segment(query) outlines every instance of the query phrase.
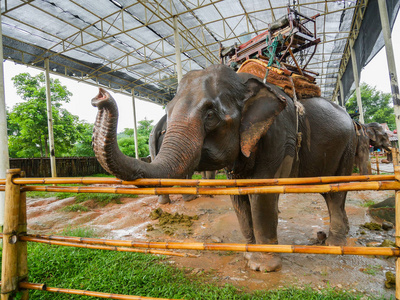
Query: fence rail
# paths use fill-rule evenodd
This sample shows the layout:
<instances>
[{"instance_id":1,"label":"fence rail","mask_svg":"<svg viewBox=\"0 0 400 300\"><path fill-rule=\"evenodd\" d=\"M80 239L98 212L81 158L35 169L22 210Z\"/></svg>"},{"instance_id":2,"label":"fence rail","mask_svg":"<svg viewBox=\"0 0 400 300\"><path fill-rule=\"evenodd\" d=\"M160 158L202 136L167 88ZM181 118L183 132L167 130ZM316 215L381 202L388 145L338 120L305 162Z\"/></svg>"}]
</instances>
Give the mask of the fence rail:
<instances>
[{"instance_id":1,"label":"fence rail","mask_svg":"<svg viewBox=\"0 0 400 300\"><path fill-rule=\"evenodd\" d=\"M138 188L131 184L139 182L124 182L113 178L98 179L85 181L80 177L81 183L87 184L95 182L99 183L128 184L132 186L116 187L86 187L20 186L24 184L50 183L54 179L42 178L20 178L20 170L8 170L6 179L0 179L0 187L6 190L3 242L3 259L1 300L11 299L12 295L20 288L35 289L58 292L66 292L71 291L72 294L89 295L103 298L107 297L113 299L155 299L136 296L129 296L119 295L115 298L112 294L56 288L43 288L44 285L27 283L27 258L26 245L27 241L87 248L93 248L96 244L111 250L120 251L119 246L151 249L150 248L166 249L259 252L298 253L348 255L379 255L396 257L396 299L400 299L400 181L400 167L395 167L395 175L375 176L322 177L312 178L282 179L263 180L259 181L224 180L225 186L231 186L227 188L205 187L210 185L210 180L184 180L148 179L138 180L142 184L149 184L171 186L180 184L185 187L170 187ZM26 228L26 192L31 190L50 191L91 192L143 194L161 194L165 193L196 194L221 194L280 193L319 193L362 190L396 190L395 204L396 218L395 227L396 247L354 247L290 245L269 245L208 243L188 243L137 241L121 241L72 237L48 236L43 235L37 236L28 235ZM74 183L78 179L64 178L58 178L57 184ZM24 293L21 299L28 299L28 294ZM310 180L317 184L310 186Z\"/></svg>"}]
</instances>

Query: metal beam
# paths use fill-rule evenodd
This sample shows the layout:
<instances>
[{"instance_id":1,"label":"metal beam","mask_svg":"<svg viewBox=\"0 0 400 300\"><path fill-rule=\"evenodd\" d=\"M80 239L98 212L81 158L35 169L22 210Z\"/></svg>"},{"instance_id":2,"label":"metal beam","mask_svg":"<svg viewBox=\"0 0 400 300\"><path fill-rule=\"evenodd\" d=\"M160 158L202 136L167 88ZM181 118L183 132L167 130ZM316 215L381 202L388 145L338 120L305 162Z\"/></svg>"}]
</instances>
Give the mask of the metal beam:
<instances>
[{"instance_id":1,"label":"metal beam","mask_svg":"<svg viewBox=\"0 0 400 300\"><path fill-rule=\"evenodd\" d=\"M359 110L359 119L362 124L364 124L364 117L362 101L360 89L359 75L356 55L354 49L354 41L350 39L351 51L351 55L353 71L354 79L356 90L355 90L358 108Z\"/></svg>"},{"instance_id":2,"label":"metal beam","mask_svg":"<svg viewBox=\"0 0 400 300\"><path fill-rule=\"evenodd\" d=\"M53 177L57 177L56 169L55 152L54 142L53 125L52 111L51 98L50 80L49 67L49 60L47 57L45 60L45 67L46 73L45 71L46 91L47 112L48 124L48 133L49 149L51 168L51 176Z\"/></svg>"},{"instance_id":3,"label":"metal beam","mask_svg":"<svg viewBox=\"0 0 400 300\"><path fill-rule=\"evenodd\" d=\"M395 61L394 54L391 37L391 33L387 9L386 0L378 0L379 9L385 46L386 53L390 79L392 96L394 107L395 114L396 118L396 125L397 131L398 143L400 143L400 96L398 80ZM396 291L396 297L399 298L400 296L400 292Z\"/></svg>"},{"instance_id":4,"label":"metal beam","mask_svg":"<svg viewBox=\"0 0 400 300\"><path fill-rule=\"evenodd\" d=\"M134 129L134 137L135 155L136 159L139 159L138 146L137 126L136 109L135 100L134 91L132 88L132 103L133 111Z\"/></svg>"},{"instance_id":5,"label":"metal beam","mask_svg":"<svg viewBox=\"0 0 400 300\"><path fill-rule=\"evenodd\" d=\"M3 56L2 28L1 23L1 13L0 15L0 76L0 178L6 178L6 170L9 169L9 159L8 146L7 123L6 108L4 88L4 81ZM4 223L4 213L5 193L0 191L0 229L1 233Z\"/></svg>"},{"instance_id":6,"label":"metal beam","mask_svg":"<svg viewBox=\"0 0 400 300\"><path fill-rule=\"evenodd\" d=\"M173 16L174 32L175 49L176 59L176 69L177 73L178 83L181 81L183 74L182 76L182 71L181 54L179 37L180 37L179 33L179 29L178 25L177 16Z\"/></svg>"}]
</instances>

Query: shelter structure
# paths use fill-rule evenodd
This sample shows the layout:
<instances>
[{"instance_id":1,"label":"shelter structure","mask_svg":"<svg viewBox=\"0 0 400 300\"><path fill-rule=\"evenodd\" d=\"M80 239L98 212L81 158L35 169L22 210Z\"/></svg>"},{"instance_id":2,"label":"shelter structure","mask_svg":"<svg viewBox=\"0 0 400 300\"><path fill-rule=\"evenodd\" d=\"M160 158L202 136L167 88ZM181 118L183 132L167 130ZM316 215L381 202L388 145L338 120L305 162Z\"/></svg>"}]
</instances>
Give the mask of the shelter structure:
<instances>
[{"instance_id":1,"label":"shelter structure","mask_svg":"<svg viewBox=\"0 0 400 300\"><path fill-rule=\"evenodd\" d=\"M390 33L400 6L400 0L252 0L151 0L1 0L1 25L2 35L1 54L4 59L44 70L48 74L56 74L93 85L104 87L115 92L132 96L133 102L136 98L162 105L167 104L174 96L179 79L190 70L205 68L210 65L219 63L220 45L243 44L268 29L271 24L287 13L288 5L302 16L319 16L312 25L320 41L311 60L307 64L307 69L318 74L315 81L321 88L322 96L343 104L355 88L361 101L358 87L360 71L385 44L388 52L389 68L395 67L390 38ZM4 178L8 162L6 132L4 88L0 80L0 177ZM390 68L395 109L400 114L400 100L396 73ZM0 76L2 79L2 65L0 65Z\"/></svg>"}]
</instances>

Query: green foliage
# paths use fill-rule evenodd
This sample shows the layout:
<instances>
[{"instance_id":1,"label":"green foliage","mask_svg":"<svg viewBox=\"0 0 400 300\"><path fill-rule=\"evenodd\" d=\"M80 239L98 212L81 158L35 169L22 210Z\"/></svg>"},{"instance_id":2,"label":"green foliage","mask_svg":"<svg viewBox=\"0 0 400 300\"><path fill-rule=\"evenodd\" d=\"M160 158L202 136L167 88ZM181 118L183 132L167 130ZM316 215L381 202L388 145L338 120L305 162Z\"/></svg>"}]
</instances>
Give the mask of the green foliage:
<instances>
[{"instance_id":1,"label":"green foliage","mask_svg":"<svg viewBox=\"0 0 400 300\"><path fill-rule=\"evenodd\" d=\"M147 157L149 154L149 136L153 127L152 122L154 121L145 119L138 122L139 124L137 128L138 142L138 151L139 157ZM125 128L124 131L118 134L117 139L119 147L124 154L135 158L134 132L134 130L129 128Z\"/></svg>"},{"instance_id":2,"label":"green foliage","mask_svg":"<svg viewBox=\"0 0 400 300\"><path fill-rule=\"evenodd\" d=\"M364 120L365 124L373 122L383 123L387 123L389 128L394 131L395 127L395 118L393 106L391 100L391 93L384 93L380 91L376 90L376 87L372 87L365 83L362 83L360 87L364 116ZM355 93L348 101L346 104L346 109L349 114L354 113L358 107Z\"/></svg>"},{"instance_id":3,"label":"green foliage","mask_svg":"<svg viewBox=\"0 0 400 300\"><path fill-rule=\"evenodd\" d=\"M12 78L12 79L18 95L22 98L23 102L16 104L8 114L7 121L9 140L9 147L10 157L49 157L47 111L45 78L43 73L36 76L32 76L28 73L22 73ZM85 145L84 149L76 149L89 155L89 151L85 148L88 144L89 136L91 139L91 125L79 120L78 116L73 115L61 106L64 103L68 103L72 95L62 83L57 79L51 79L50 85L52 104L53 127L55 143L55 150L56 156L70 156L75 144L80 144Z\"/></svg>"},{"instance_id":4,"label":"green foliage","mask_svg":"<svg viewBox=\"0 0 400 300\"><path fill-rule=\"evenodd\" d=\"M206 271L202 274L191 275L190 269L176 268L165 262L163 257L147 254L83 249L79 248L55 246L35 243L28 243L28 265L30 282L43 283L50 287L57 287L104 292L109 293L173 299L269 299L273 300L282 299L318 299L335 300L365 299L365 296L328 287L320 291L313 290L309 287L295 288L291 287L266 291L257 291L253 293L245 293L240 289L228 284L220 285L218 279L211 278ZM92 297L54 293L42 291L29 291L30 299L54 300L71 299L93 299ZM69 228L64 234L86 237L93 237L94 232L85 228L79 230ZM377 297L373 299L381 299Z\"/></svg>"},{"instance_id":5,"label":"green foliage","mask_svg":"<svg viewBox=\"0 0 400 300\"><path fill-rule=\"evenodd\" d=\"M93 129L94 125L89 123L81 122L80 121L77 125L77 131L79 134L79 138L77 142L71 151L71 156L84 157L91 157L95 156L92 146L92 137Z\"/></svg>"}]
</instances>

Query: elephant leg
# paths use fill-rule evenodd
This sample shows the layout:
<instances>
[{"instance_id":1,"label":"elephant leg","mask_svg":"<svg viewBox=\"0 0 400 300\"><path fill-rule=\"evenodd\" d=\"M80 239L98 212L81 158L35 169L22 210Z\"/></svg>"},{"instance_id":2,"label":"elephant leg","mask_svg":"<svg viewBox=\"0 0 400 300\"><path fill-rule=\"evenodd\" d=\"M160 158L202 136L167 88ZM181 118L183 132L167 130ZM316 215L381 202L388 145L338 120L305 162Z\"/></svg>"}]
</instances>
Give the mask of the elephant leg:
<instances>
[{"instance_id":1,"label":"elephant leg","mask_svg":"<svg viewBox=\"0 0 400 300\"><path fill-rule=\"evenodd\" d=\"M170 195L159 195L158 198L158 203L161 204L169 204L171 202L169 196Z\"/></svg>"},{"instance_id":2,"label":"elephant leg","mask_svg":"<svg viewBox=\"0 0 400 300\"><path fill-rule=\"evenodd\" d=\"M338 192L336 193L327 193L323 194L328 208L330 219L330 224L329 233L328 237L326 241L326 245L342 246L347 244L346 235L349 230L349 225L347 215L345 209L345 200L348 192Z\"/></svg>"},{"instance_id":3,"label":"elephant leg","mask_svg":"<svg viewBox=\"0 0 400 300\"><path fill-rule=\"evenodd\" d=\"M251 213L251 209L248 195L234 195L230 197L236 213L241 231L246 240L246 243L255 245L256 241L253 230L253 223Z\"/></svg>"},{"instance_id":4,"label":"elephant leg","mask_svg":"<svg viewBox=\"0 0 400 300\"><path fill-rule=\"evenodd\" d=\"M278 242L277 232L278 220L278 206L279 194L258 194L250 196L251 211L254 230L253 229L256 244L277 244ZM271 272L280 270L282 266L281 258L278 254L272 253L246 253L244 258L248 259L248 265L251 269L266 272Z\"/></svg>"}]
</instances>

